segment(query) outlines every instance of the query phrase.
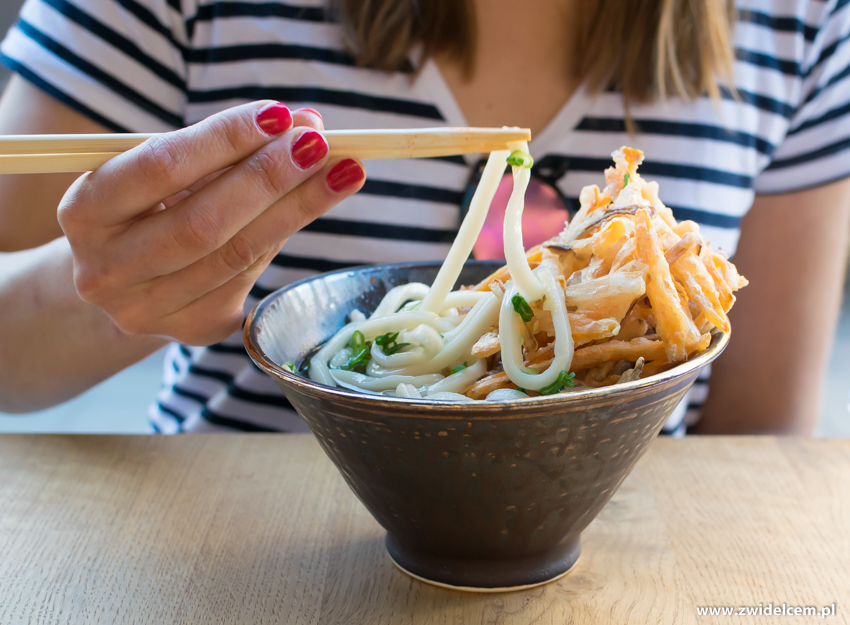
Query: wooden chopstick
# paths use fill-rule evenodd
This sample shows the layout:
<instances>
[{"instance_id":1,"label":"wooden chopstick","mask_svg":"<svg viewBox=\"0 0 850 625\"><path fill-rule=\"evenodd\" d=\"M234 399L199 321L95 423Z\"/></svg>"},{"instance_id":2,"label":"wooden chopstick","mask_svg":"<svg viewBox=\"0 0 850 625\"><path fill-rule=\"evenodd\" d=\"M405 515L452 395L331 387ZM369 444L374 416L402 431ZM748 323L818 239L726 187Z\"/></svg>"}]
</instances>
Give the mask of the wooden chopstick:
<instances>
[{"instance_id":1,"label":"wooden chopstick","mask_svg":"<svg viewBox=\"0 0 850 625\"><path fill-rule=\"evenodd\" d=\"M348 156L363 160L429 157L486 152L506 148L509 141L530 140L530 130L517 128L426 128L428 129L355 130L324 131L332 156ZM96 169L112 158L139 145L154 135L146 134L105 134L101 135L38 135L0 136L0 174L84 172Z\"/></svg>"}]
</instances>

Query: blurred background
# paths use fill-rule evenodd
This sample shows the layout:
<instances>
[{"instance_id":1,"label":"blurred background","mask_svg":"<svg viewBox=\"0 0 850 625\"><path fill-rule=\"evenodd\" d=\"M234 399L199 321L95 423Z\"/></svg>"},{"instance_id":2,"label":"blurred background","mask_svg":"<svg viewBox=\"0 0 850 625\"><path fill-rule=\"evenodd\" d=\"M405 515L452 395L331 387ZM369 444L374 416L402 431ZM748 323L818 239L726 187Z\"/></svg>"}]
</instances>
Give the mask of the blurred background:
<instances>
[{"instance_id":1,"label":"blurred background","mask_svg":"<svg viewBox=\"0 0 850 625\"><path fill-rule=\"evenodd\" d=\"M7 415L0 412L0 432L148 433L147 406L153 399L160 385L162 356L160 352L117 375L73 400L52 409L26 415ZM850 437L850 279L845 279L843 308L830 360L817 435L833 437ZM22 0L0 0L0 33L4 34L14 22ZM0 66L0 92L8 79L9 72Z\"/></svg>"}]
</instances>

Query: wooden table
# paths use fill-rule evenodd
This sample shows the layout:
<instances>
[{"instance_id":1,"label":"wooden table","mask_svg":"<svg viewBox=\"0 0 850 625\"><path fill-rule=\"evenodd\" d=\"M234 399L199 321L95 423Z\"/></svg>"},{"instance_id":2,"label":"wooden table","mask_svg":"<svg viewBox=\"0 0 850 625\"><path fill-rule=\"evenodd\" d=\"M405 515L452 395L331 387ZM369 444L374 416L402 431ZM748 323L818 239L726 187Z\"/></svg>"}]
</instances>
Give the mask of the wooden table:
<instances>
[{"instance_id":1,"label":"wooden table","mask_svg":"<svg viewBox=\"0 0 850 625\"><path fill-rule=\"evenodd\" d=\"M583 554L575 570L558 582L534 590L498 595L464 594L415 582L395 569L383 551L384 532L358 502L311 437L262 435L191 435L175 437L0 435L0 623L197 623L426 624L705 623L850 623L850 441L760 438L659 439L584 535ZM819 616L697 616L696 606L754 606L771 604L835 606L837 614L822 620Z\"/></svg>"}]
</instances>

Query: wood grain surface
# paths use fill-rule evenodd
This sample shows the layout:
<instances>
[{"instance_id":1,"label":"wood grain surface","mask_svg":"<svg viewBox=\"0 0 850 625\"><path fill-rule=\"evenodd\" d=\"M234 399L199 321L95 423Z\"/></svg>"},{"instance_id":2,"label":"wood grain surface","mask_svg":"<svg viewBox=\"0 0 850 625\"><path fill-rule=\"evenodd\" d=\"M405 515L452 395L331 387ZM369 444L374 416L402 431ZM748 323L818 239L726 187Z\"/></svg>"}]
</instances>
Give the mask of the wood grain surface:
<instances>
[{"instance_id":1,"label":"wood grain surface","mask_svg":"<svg viewBox=\"0 0 850 625\"><path fill-rule=\"evenodd\" d=\"M310 436L240 435L193 435L170 437L5 435L0 436L0 623L111 623L476 624L659 623L850 623L850 441L760 437L659 439L583 536L583 553L575 570L560 581L528 591L498 595L464 594L421 584L396 571L383 550L384 532L364 509ZM836 603L836 616L697 616L697 606L756 606L769 603L819 607Z\"/></svg>"}]
</instances>

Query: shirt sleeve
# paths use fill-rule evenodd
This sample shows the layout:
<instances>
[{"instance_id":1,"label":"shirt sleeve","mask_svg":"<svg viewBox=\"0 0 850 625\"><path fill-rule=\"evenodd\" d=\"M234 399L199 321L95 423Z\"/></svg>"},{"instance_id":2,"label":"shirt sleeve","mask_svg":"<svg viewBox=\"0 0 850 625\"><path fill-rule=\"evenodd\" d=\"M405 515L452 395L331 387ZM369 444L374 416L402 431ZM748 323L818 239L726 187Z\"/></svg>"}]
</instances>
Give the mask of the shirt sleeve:
<instances>
[{"instance_id":1,"label":"shirt sleeve","mask_svg":"<svg viewBox=\"0 0 850 625\"><path fill-rule=\"evenodd\" d=\"M850 176L850 2L834 0L827 3L826 18L822 21L814 40L800 66L799 86L797 103L784 138L776 148L766 169L755 178L754 185L756 193L780 193L796 191L825 184Z\"/></svg>"},{"instance_id":2,"label":"shirt sleeve","mask_svg":"<svg viewBox=\"0 0 850 625\"><path fill-rule=\"evenodd\" d=\"M19 19L0 46L0 57L6 66L49 94L106 127L117 132L163 132L183 126L186 103L186 60L188 45L185 22L175 0L27 0L21 11Z\"/></svg>"}]
</instances>

